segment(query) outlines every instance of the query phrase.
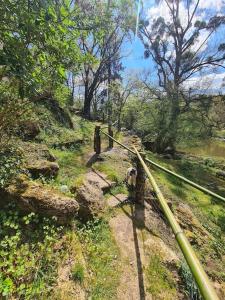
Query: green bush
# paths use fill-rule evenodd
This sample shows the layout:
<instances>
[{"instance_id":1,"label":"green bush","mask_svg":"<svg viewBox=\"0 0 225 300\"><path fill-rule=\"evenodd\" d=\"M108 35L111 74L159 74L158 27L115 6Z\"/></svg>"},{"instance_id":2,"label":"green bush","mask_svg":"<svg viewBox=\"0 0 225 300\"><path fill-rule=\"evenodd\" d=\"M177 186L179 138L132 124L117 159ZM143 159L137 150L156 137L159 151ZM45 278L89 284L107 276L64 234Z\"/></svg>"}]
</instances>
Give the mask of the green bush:
<instances>
[{"instance_id":1,"label":"green bush","mask_svg":"<svg viewBox=\"0 0 225 300\"><path fill-rule=\"evenodd\" d=\"M9 147L0 149L0 187L4 187L10 180L12 178L17 174L19 173L21 169L22 159L22 155L20 151L16 148L12 146Z\"/></svg>"},{"instance_id":2,"label":"green bush","mask_svg":"<svg viewBox=\"0 0 225 300\"><path fill-rule=\"evenodd\" d=\"M75 281L80 281L78 282L82 283L84 279L84 269L83 265L79 264L81 263L77 263L72 267L71 276L72 274L72 279Z\"/></svg>"},{"instance_id":3,"label":"green bush","mask_svg":"<svg viewBox=\"0 0 225 300\"><path fill-rule=\"evenodd\" d=\"M13 204L9 204L6 210L0 210L0 297L11 297L19 299L36 299L43 296L44 293L50 292L51 287L56 279L57 273L57 265L60 260L60 251L54 251L54 245L58 240L62 233L63 227L56 225L55 218L43 218L34 213L23 216L20 215Z\"/></svg>"}]
</instances>

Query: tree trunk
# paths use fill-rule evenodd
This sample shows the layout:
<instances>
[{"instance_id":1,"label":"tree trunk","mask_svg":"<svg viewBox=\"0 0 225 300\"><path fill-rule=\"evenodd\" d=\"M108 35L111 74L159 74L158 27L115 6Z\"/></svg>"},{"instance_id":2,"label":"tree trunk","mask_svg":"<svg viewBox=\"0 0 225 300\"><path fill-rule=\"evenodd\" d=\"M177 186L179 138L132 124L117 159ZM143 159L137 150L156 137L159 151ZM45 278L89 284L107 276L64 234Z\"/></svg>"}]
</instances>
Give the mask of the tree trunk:
<instances>
[{"instance_id":1,"label":"tree trunk","mask_svg":"<svg viewBox=\"0 0 225 300\"><path fill-rule=\"evenodd\" d=\"M85 84L85 97L84 101L83 114L84 118L85 118L89 120L91 119L91 102L93 98L93 93L90 93L89 89L88 84Z\"/></svg>"},{"instance_id":2,"label":"tree trunk","mask_svg":"<svg viewBox=\"0 0 225 300\"><path fill-rule=\"evenodd\" d=\"M172 100L170 101L171 105L169 110L168 119L166 119L167 114L165 114L165 117L161 123L161 128L155 141L154 151L158 153L165 153L166 148L169 148L172 153L175 152L175 145L177 137L178 122L179 112L180 114L179 103L179 98L178 91L175 90L175 91L172 95L170 94L167 96Z\"/></svg>"},{"instance_id":3,"label":"tree trunk","mask_svg":"<svg viewBox=\"0 0 225 300\"><path fill-rule=\"evenodd\" d=\"M90 120L91 116L91 99L88 97L84 99L83 115L84 117L85 118L89 120Z\"/></svg>"}]
</instances>

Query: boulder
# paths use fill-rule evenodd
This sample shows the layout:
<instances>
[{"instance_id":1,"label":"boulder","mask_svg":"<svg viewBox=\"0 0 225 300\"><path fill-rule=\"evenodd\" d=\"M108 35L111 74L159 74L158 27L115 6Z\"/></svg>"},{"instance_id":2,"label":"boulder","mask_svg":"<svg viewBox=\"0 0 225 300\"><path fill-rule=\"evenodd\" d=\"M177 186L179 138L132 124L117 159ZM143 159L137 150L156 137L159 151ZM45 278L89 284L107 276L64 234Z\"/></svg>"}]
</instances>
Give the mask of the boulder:
<instances>
[{"instance_id":1,"label":"boulder","mask_svg":"<svg viewBox=\"0 0 225 300\"><path fill-rule=\"evenodd\" d=\"M10 202L15 202L18 207L21 211L26 213L33 212L38 213L41 215L50 217L51 216L56 216L59 223L63 224L69 222L78 212L79 206L76 200L61 194L52 188L47 187L42 185L35 182L29 181L25 175L21 175L5 189L0 189L0 206Z\"/></svg>"},{"instance_id":2,"label":"boulder","mask_svg":"<svg viewBox=\"0 0 225 300\"><path fill-rule=\"evenodd\" d=\"M56 160L55 156L51 153L47 146L43 144L33 143L28 142L24 142L19 145L22 149L26 160L28 164L33 162L35 160L47 160L52 162L56 161Z\"/></svg>"},{"instance_id":3,"label":"boulder","mask_svg":"<svg viewBox=\"0 0 225 300\"><path fill-rule=\"evenodd\" d=\"M83 185L76 190L76 199L79 204L80 208L78 213L80 218L86 221L95 218L95 217L100 218L102 217L104 213L106 208L106 204L104 200L103 193L99 185L95 183L90 183L86 181L85 181Z\"/></svg>"},{"instance_id":4,"label":"boulder","mask_svg":"<svg viewBox=\"0 0 225 300\"><path fill-rule=\"evenodd\" d=\"M54 162L50 162L46 160L36 160L38 161L34 161L34 162L27 165L26 168L30 173L32 177L32 178L36 179L40 177L40 176L44 176L46 178L50 178L58 176L59 166L58 164Z\"/></svg>"},{"instance_id":5,"label":"boulder","mask_svg":"<svg viewBox=\"0 0 225 300\"><path fill-rule=\"evenodd\" d=\"M30 120L28 120L20 122L19 126L19 130L18 134L26 141L33 140L40 132L40 128L38 123Z\"/></svg>"},{"instance_id":6,"label":"boulder","mask_svg":"<svg viewBox=\"0 0 225 300\"><path fill-rule=\"evenodd\" d=\"M83 178L83 183L87 183L94 186L98 187L103 193L107 193L111 188L116 186L116 182L112 181L109 180L105 174L100 172L93 169L93 170L85 174ZM75 185L74 187L73 185L70 189L71 192L74 193L77 191L77 186Z\"/></svg>"},{"instance_id":7,"label":"boulder","mask_svg":"<svg viewBox=\"0 0 225 300\"><path fill-rule=\"evenodd\" d=\"M92 171L87 173L85 177L85 180L92 185L92 184L96 185L100 186L99 187L103 192L104 193L108 192L111 188L116 186L116 182L111 181L107 179L107 175L106 175L103 173L94 170Z\"/></svg>"}]
</instances>

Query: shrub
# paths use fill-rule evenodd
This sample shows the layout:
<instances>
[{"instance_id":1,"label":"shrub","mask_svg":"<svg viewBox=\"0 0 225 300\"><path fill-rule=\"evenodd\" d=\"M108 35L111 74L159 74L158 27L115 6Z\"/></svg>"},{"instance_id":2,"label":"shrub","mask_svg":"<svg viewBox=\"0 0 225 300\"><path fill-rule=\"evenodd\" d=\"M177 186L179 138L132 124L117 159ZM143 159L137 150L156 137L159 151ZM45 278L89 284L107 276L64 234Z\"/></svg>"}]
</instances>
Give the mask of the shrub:
<instances>
[{"instance_id":1,"label":"shrub","mask_svg":"<svg viewBox=\"0 0 225 300\"><path fill-rule=\"evenodd\" d=\"M79 264L81 263L76 263L72 268L71 272L72 278L75 281L80 281L78 282L82 283L84 279L84 269L83 265Z\"/></svg>"}]
</instances>

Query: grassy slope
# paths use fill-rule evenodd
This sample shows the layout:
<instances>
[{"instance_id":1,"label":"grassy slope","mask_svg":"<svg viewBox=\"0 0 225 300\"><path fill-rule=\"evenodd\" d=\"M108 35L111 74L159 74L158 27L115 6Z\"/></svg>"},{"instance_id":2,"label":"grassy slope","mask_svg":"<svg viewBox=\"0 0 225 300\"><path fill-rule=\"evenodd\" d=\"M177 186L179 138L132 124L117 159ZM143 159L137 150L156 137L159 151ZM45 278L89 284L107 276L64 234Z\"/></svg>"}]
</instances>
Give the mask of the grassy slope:
<instances>
[{"instance_id":1,"label":"grassy slope","mask_svg":"<svg viewBox=\"0 0 225 300\"><path fill-rule=\"evenodd\" d=\"M51 220L47 218L42 222L36 214L23 219L10 210L1 213L0 218L1 229L0 234L1 238L0 253L4 258L0 264L0 295L11 297L27 299L70 299L68 286L58 286L57 279L61 277L58 272L68 266L68 259L71 263L69 270L69 283L73 277L72 289L76 288L77 284L83 288L93 299L113 299L116 291L118 276L117 268L119 264L119 254L108 225L107 221L90 223L86 226L78 222L79 229L74 230L70 227L59 227ZM95 124L76 116L72 118L75 125L75 130L65 129L55 118L51 112L40 106L36 110L37 118L41 123L41 131L36 141L47 144L56 157L60 167L59 175L56 180L44 181L44 184L49 184L58 188L62 185L72 186L87 170L85 164L93 148L92 138ZM53 149L50 145L83 139L83 143L74 146L69 149ZM78 265L80 270L75 271ZM29 228L30 234L26 233Z\"/></svg>"},{"instance_id":2,"label":"grassy slope","mask_svg":"<svg viewBox=\"0 0 225 300\"><path fill-rule=\"evenodd\" d=\"M200 222L212 235L214 239L210 241L206 241L202 247L195 246L196 249L201 259L206 265L207 270L215 280L221 281L225 281L224 263L222 263L222 258L225 253L225 229L224 224L225 206L209 196L182 182L178 179L170 175L156 169L152 168L153 173L155 176L157 181L162 187L164 193L167 199L172 199L175 206L181 202L189 204L192 210ZM182 161L165 160L160 158L155 155L149 153L149 158L160 163L166 167L198 183L203 184L213 180L218 180L210 174L210 170L199 165L193 164L189 162L181 160ZM216 192L221 192L221 190L216 190ZM223 190L221 194L224 195Z\"/></svg>"}]
</instances>

